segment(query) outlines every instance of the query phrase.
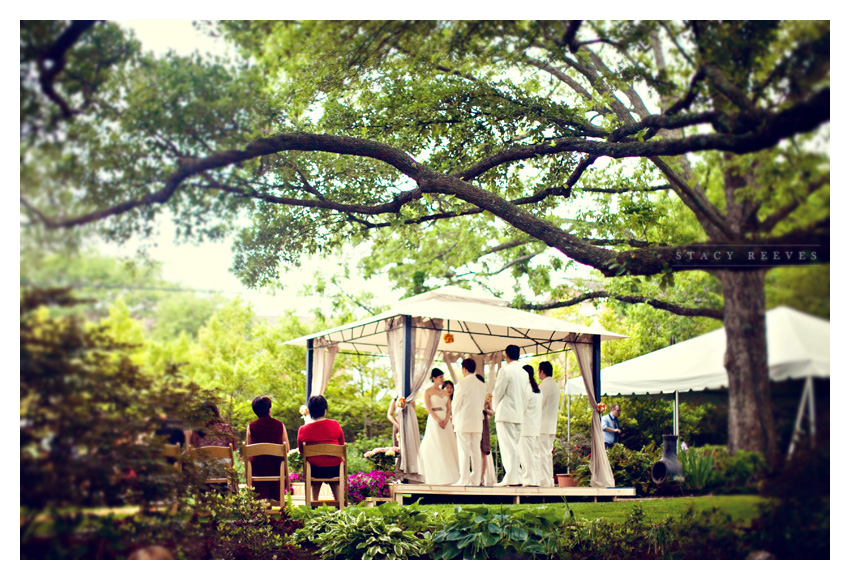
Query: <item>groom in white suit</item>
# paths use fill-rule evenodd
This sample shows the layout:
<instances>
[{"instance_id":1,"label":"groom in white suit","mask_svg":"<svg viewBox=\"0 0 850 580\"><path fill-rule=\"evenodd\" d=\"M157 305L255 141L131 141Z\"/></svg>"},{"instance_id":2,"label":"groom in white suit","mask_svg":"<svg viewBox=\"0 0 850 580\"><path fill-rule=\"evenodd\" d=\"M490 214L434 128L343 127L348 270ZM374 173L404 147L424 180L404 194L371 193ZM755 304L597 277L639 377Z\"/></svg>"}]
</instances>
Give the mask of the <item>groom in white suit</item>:
<instances>
[{"instance_id":1,"label":"groom in white suit","mask_svg":"<svg viewBox=\"0 0 850 580\"><path fill-rule=\"evenodd\" d=\"M517 345L509 345L505 351L507 364L498 371L493 392L493 403L498 443L505 472L503 480L494 486L521 485L518 448L520 440L525 398L525 393L531 389L528 375L518 362L520 351Z\"/></svg>"},{"instance_id":2,"label":"groom in white suit","mask_svg":"<svg viewBox=\"0 0 850 580\"><path fill-rule=\"evenodd\" d=\"M486 394L486 385L475 376L476 364L473 359L469 358L462 361L463 378L455 387L452 406L453 424L456 437L459 464L460 478L454 485L467 486L478 486L481 480L482 470L482 456L480 446L482 432L483 412Z\"/></svg>"},{"instance_id":3,"label":"groom in white suit","mask_svg":"<svg viewBox=\"0 0 850 580\"><path fill-rule=\"evenodd\" d=\"M560 397L560 389L552 377L553 371L552 363L543 360L538 367L539 386L542 396L542 414L539 439L538 460L542 475L541 487L554 487L553 460L553 449L557 425Z\"/></svg>"}]
</instances>

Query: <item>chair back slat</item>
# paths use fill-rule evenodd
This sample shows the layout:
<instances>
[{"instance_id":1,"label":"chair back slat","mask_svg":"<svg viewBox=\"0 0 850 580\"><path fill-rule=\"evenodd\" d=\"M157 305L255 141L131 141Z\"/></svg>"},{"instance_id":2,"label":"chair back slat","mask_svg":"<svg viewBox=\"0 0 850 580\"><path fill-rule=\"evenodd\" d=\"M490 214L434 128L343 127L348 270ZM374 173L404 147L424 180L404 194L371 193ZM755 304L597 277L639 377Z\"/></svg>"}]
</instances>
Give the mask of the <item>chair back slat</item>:
<instances>
[{"instance_id":1,"label":"chair back slat","mask_svg":"<svg viewBox=\"0 0 850 580\"><path fill-rule=\"evenodd\" d=\"M233 463L233 449L229 446L206 446L202 447L191 448L190 455L195 458L225 459L229 459Z\"/></svg>"},{"instance_id":2,"label":"chair back slat","mask_svg":"<svg viewBox=\"0 0 850 580\"><path fill-rule=\"evenodd\" d=\"M162 456L169 458L178 458L180 455L180 444L163 444L162 451Z\"/></svg>"},{"instance_id":3,"label":"chair back slat","mask_svg":"<svg viewBox=\"0 0 850 580\"><path fill-rule=\"evenodd\" d=\"M243 446L243 458L247 459L248 458L262 455L280 457L286 457L288 453L288 449L285 443L284 444L262 443L258 443L254 444Z\"/></svg>"},{"instance_id":4,"label":"chair back slat","mask_svg":"<svg viewBox=\"0 0 850 580\"><path fill-rule=\"evenodd\" d=\"M327 444L305 444L303 447L303 457L305 458L317 456L325 456L345 458L345 445Z\"/></svg>"}]
</instances>

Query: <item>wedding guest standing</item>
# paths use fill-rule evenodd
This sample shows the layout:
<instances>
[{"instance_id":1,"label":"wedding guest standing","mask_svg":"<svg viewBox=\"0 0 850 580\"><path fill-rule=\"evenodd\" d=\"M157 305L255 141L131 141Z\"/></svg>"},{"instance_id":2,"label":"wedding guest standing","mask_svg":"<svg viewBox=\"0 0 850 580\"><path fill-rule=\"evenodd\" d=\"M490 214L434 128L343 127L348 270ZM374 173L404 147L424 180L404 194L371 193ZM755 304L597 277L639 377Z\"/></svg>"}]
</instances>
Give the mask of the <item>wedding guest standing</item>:
<instances>
[{"instance_id":1,"label":"wedding guest standing","mask_svg":"<svg viewBox=\"0 0 850 580\"><path fill-rule=\"evenodd\" d=\"M496 482L495 467L492 455L490 433L490 419L495 415L492 406L492 394L488 393L485 398L483 413L482 432L480 447L482 459L482 476L480 482L480 486L493 486ZM485 383L484 377L478 373L476 376L480 382Z\"/></svg>"},{"instance_id":2,"label":"wedding guest standing","mask_svg":"<svg viewBox=\"0 0 850 580\"><path fill-rule=\"evenodd\" d=\"M542 408L538 452L538 460L541 470L541 487L554 487L553 453L560 399L560 389L552 377L553 373L552 364L548 361L542 361L538 367L538 376L540 380L539 386L542 398Z\"/></svg>"},{"instance_id":3,"label":"wedding guest standing","mask_svg":"<svg viewBox=\"0 0 850 580\"><path fill-rule=\"evenodd\" d=\"M498 443L505 472L502 480L494 486L521 485L518 450L523 418L525 390L530 388L527 374L518 363L520 352L519 346L509 345L505 351L507 364L500 369L496 378L493 394L493 402Z\"/></svg>"},{"instance_id":4,"label":"wedding guest standing","mask_svg":"<svg viewBox=\"0 0 850 580\"><path fill-rule=\"evenodd\" d=\"M529 383L526 389L519 450L521 482L523 486L539 487L541 476L538 453L541 416L541 405L542 399L540 390L534 377L534 370L532 366L526 365L522 368L528 375Z\"/></svg>"},{"instance_id":5,"label":"wedding guest standing","mask_svg":"<svg viewBox=\"0 0 850 580\"><path fill-rule=\"evenodd\" d=\"M462 361L462 369L463 379L457 384L453 401L453 423L457 444L457 450L459 469L459 478L455 485L466 486L480 485L483 474L480 449L481 435L481 413L484 408L484 402L486 395L486 385L475 377L476 363L471 357Z\"/></svg>"}]
</instances>

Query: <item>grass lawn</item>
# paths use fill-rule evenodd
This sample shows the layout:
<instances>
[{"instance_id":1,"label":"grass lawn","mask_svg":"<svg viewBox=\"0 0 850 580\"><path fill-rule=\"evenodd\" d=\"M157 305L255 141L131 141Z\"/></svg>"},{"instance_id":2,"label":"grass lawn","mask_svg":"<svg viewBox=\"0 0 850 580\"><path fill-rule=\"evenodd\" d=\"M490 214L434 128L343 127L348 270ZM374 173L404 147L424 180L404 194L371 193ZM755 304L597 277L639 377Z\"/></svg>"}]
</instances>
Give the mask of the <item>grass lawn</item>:
<instances>
[{"instance_id":1,"label":"grass lawn","mask_svg":"<svg viewBox=\"0 0 850 580\"><path fill-rule=\"evenodd\" d=\"M651 522L658 522L670 517L677 517L682 514L692 505L699 512L716 508L722 513L729 514L733 521L748 524L758 513L758 508L763 498L753 495L745 495L733 496L703 496L672 498L645 499L639 501L595 502L573 502L568 504L578 520L592 520L604 518L614 522L624 522L635 506L639 504ZM445 505L426 505L428 511L451 513L455 507L452 503ZM528 504L527 508L544 507L540 504L536 505ZM550 506L560 504L545 504Z\"/></svg>"}]
</instances>

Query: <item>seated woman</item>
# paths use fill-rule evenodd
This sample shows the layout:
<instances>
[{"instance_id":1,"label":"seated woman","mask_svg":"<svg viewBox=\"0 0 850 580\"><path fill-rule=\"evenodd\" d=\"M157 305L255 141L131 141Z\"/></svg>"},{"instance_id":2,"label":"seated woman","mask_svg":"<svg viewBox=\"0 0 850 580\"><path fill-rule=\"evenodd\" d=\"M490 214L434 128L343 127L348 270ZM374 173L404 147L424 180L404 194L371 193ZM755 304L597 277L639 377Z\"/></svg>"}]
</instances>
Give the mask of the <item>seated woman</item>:
<instances>
[{"instance_id":1,"label":"seated woman","mask_svg":"<svg viewBox=\"0 0 850 580\"><path fill-rule=\"evenodd\" d=\"M232 427L222 419L216 404L209 402L203 406L207 417L205 425L200 429L192 431L190 438L190 447L195 448L214 446L235 448L236 439ZM228 459L218 459L219 467L215 468L209 466L212 470L208 475L223 477L222 468L233 468ZM229 489L227 485L222 483L212 483L202 489L213 489L223 492Z\"/></svg>"},{"instance_id":2,"label":"seated woman","mask_svg":"<svg viewBox=\"0 0 850 580\"><path fill-rule=\"evenodd\" d=\"M283 422L272 418L270 414L272 402L269 396L263 394L253 399L252 408L258 419L248 425L246 432L246 444L266 443L281 444L285 442L289 446L288 436ZM271 456L258 456L250 458L253 476L274 476L279 475L282 458ZM254 482L254 488L260 499L268 499L280 501L280 487L278 483L273 482ZM288 482L284 483L288 488Z\"/></svg>"},{"instance_id":3,"label":"seated woman","mask_svg":"<svg viewBox=\"0 0 850 580\"><path fill-rule=\"evenodd\" d=\"M297 436L297 443L299 452L303 456L305 444L332 444L341 445L345 443L343 432L338 422L325 417L328 406L326 400L322 395L309 398L307 405L310 416L313 421L300 427ZM311 476L318 478L331 478L338 477L341 458L333 457L316 456L307 458L311 466ZM310 492L313 502L318 499L322 483L312 482ZM339 501L341 491L338 483L329 484L335 500Z\"/></svg>"},{"instance_id":4,"label":"seated woman","mask_svg":"<svg viewBox=\"0 0 850 580\"><path fill-rule=\"evenodd\" d=\"M236 439L232 427L221 418L219 410L216 404L212 403L207 403L204 407L208 417L205 426L201 429L193 431L190 437L190 445L193 447L220 446L229 446L234 449Z\"/></svg>"}]
</instances>

